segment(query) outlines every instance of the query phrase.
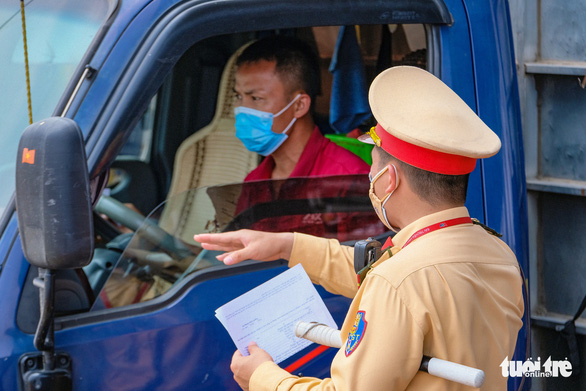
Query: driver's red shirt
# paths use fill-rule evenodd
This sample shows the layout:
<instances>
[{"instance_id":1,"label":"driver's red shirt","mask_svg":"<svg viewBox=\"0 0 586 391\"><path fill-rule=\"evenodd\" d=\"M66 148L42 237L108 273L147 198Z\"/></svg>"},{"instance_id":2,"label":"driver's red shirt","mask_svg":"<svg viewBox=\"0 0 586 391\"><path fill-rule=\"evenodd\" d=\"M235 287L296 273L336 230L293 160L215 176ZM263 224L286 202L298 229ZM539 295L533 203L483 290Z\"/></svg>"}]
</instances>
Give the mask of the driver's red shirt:
<instances>
[{"instance_id":1,"label":"driver's red shirt","mask_svg":"<svg viewBox=\"0 0 586 391\"><path fill-rule=\"evenodd\" d=\"M368 192L368 179L369 165L356 155L325 138L316 126L308 143L288 180L280 181L269 181L274 165L274 160L270 155L254 170L246 178L236 210L237 214L257 204L284 200L307 199L313 202L326 198L341 198L345 196L366 196ZM322 237L332 237L342 241L354 239L361 239L384 232L384 227L374 212L348 213L309 213L302 211L298 215L295 209L290 211L278 210L282 216L262 217L254 212L251 224L241 227L258 230L277 232L300 232ZM334 176L338 177L322 181L317 178ZM300 180L296 178L309 178L306 180Z\"/></svg>"},{"instance_id":2,"label":"driver's red shirt","mask_svg":"<svg viewBox=\"0 0 586 391\"><path fill-rule=\"evenodd\" d=\"M359 157L346 149L337 145L322 135L318 127L316 125L312 134L302 154L289 178L337 175L368 174L370 166ZM274 166L274 161L271 155L263 160L259 166L248 174L244 181L263 180L270 179Z\"/></svg>"}]
</instances>

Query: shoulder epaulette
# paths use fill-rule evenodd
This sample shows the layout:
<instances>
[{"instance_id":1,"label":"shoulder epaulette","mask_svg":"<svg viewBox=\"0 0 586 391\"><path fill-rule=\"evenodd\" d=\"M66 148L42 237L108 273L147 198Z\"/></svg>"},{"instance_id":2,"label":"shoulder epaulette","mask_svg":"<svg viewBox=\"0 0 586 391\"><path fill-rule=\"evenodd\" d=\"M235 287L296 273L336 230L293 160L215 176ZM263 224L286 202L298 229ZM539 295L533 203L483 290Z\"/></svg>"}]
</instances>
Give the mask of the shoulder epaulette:
<instances>
[{"instance_id":1,"label":"shoulder epaulette","mask_svg":"<svg viewBox=\"0 0 586 391\"><path fill-rule=\"evenodd\" d=\"M474 218L472 218L473 224L478 225L481 227L490 234L497 237L502 237L502 234L480 222L478 219Z\"/></svg>"}]
</instances>

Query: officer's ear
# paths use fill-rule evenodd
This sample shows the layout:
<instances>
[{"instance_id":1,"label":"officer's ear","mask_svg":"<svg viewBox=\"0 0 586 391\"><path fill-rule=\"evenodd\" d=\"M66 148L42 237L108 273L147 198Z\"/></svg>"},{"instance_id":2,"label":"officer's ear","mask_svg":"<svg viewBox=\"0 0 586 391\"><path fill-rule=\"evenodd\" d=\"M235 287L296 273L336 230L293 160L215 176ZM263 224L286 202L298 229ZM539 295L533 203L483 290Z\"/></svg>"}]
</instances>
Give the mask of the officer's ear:
<instances>
[{"instance_id":1,"label":"officer's ear","mask_svg":"<svg viewBox=\"0 0 586 391\"><path fill-rule=\"evenodd\" d=\"M390 163L387 165L388 175L388 182L385 191L386 193L390 193L395 190L396 190L399 184L400 180L400 176L401 174L399 170L394 164Z\"/></svg>"},{"instance_id":2,"label":"officer's ear","mask_svg":"<svg viewBox=\"0 0 586 391\"><path fill-rule=\"evenodd\" d=\"M297 99L293 104L294 112L294 118L300 118L306 115L310 111L311 103L311 99L309 95L301 91L299 92L300 96Z\"/></svg>"}]
</instances>

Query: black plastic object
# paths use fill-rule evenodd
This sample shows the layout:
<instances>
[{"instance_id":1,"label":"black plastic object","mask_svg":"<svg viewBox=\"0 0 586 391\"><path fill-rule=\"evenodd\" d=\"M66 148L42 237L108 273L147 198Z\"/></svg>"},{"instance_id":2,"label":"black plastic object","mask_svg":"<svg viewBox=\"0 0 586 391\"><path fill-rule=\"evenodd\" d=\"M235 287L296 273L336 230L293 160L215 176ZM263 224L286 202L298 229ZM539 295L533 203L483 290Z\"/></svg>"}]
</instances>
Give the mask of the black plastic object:
<instances>
[{"instance_id":1,"label":"black plastic object","mask_svg":"<svg viewBox=\"0 0 586 391\"><path fill-rule=\"evenodd\" d=\"M33 124L26 128L20 139L16 165L16 202L19 228L25 256L30 263L38 267L48 269L62 269L79 268L88 264L93 253L93 228L87 165L83 137L78 125L70 118L52 117Z\"/></svg>"},{"instance_id":2,"label":"black plastic object","mask_svg":"<svg viewBox=\"0 0 586 391\"><path fill-rule=\"evenodd\" d=\"M369 238L366 240L361 240L355 243L354 248L354 264L355 272L358 273L367 266L375 262L380 258L381 254L381 243L373 238Z\"/></svg>"},{"instance_id":3,"label":"black plastic object","mask_svg":"<svg viewBox=\"0 0 586 391\"><path fill-rule=\"evenodd\" d=\"M43 358L41 353L28 353L23 355L19 360L19 368L21 376L21 389L25 391L34 391L38 390L49 391L63 391L72 390L72 364L70 356L64 352L56 353L55 368L51 370L45 370L43 367Z\"/></svg>"}]
</instances>

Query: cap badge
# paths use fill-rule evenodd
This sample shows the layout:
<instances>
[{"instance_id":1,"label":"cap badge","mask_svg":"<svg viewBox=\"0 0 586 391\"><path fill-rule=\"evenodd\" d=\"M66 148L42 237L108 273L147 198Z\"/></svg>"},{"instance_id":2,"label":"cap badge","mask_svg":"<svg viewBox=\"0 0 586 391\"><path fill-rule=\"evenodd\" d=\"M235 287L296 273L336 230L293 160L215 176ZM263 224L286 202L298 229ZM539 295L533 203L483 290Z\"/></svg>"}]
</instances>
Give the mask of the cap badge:
<instances>
[{"instance_id":1,"label":"cap badge","mask_svg":"<svg viewBox=\"0 0 586 391\"><path fill-rule=\"evenodd\" d=\"M368 134L371 138L377 147L380 147L381 145L381 141L380 137L376 134L376 126L374 126L365 134Z\"/></svg>"}]
</instances>

